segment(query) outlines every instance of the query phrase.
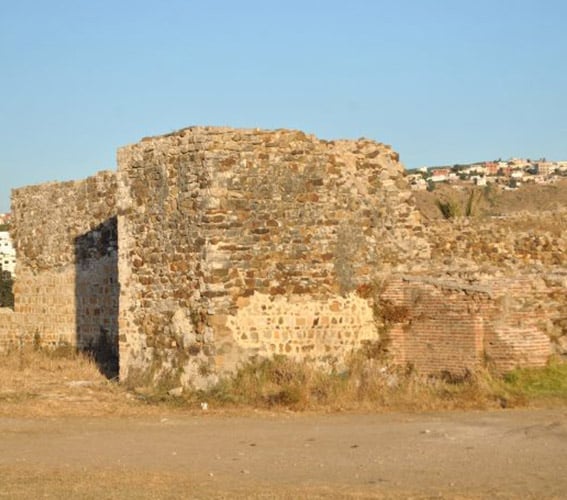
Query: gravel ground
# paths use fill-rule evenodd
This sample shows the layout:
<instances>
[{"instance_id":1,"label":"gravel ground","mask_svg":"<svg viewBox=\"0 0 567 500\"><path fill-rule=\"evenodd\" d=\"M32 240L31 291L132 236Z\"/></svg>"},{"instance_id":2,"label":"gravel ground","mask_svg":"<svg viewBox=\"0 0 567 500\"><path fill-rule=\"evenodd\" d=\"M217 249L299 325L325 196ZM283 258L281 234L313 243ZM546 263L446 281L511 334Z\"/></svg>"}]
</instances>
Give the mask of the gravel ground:
<instances>
[{"instance_id":1,"label":"gravel ground","mask_svg":"<svg viewBox=\"0 0 567 500\"><path fill-rule=\"evenodd\" d=\"M531 409L420 414L301 414L285 413L252 415L168 412L157 415L122 417L103 417L0 418L0 497L13 498L409 498L567 498L567 409Z\"/></svg>"}]
</instances>

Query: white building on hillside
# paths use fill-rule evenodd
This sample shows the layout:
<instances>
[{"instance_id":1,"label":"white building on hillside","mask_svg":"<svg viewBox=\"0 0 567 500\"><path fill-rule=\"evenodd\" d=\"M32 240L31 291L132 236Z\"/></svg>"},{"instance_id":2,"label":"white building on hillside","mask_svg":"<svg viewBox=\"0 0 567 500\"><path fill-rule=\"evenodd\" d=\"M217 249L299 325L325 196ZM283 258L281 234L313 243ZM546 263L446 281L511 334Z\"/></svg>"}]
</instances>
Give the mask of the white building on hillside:
<instances>
[{"instance_id":1,"label":"white building on hillside","mask_svg":"<svg viewBox=\"0 0 567 500\"><path fill-rule=\"evenodd\" d=\"M0 231L0 271L5 272L9 272L13 277L15 273L16 259L16 253L11 240L10 235L8 231Z\"/></svg>"}]
</instances>

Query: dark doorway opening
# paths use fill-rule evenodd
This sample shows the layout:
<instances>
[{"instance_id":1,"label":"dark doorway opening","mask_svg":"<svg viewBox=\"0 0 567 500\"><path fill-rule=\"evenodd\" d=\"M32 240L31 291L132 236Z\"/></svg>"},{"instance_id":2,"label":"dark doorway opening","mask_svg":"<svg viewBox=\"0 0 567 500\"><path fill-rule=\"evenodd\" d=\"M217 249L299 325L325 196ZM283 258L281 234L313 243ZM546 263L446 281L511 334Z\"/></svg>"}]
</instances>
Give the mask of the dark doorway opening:
<instances>
[{"instance_id":1,"label":"dark doorway opening","mask_svg":"<svg viewBox=\"0 0 567 500\"><path fill-rule=\"evenodd\" d=\"M112 217L85 234L75 238L75 263L76 271L75 288L76 310L76 337L78 349L92 357L100 371L109 379L117 379L119 372L118 324L119 298L117 219Z\"/></svg>"}]
</instances>

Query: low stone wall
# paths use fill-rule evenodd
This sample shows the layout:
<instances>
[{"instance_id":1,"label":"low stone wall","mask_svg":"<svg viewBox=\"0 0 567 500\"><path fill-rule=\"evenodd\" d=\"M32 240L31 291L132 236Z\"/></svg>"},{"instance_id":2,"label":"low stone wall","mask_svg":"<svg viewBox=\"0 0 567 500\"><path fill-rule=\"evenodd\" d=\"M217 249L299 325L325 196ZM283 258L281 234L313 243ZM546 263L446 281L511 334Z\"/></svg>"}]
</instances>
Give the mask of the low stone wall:
<instances>
[{"instance_id":1,"label":"low stone wall","mask_svg":"<svg viewBox=\"0 0 567 500\"><path fill-rule=\"evenodd\" d=\"M427 238L432 247L432 255L444 263L446 268L452 265L471 269L475 265L485 273L499 274L503 272L519 274L536 271L540 272L567 268L567 206L553 211L535 213L521 212L500 217L464 217L448 220L435 220L428 223L426 227Z\"/></svg>"},{"instance_id":2,"label":"low stone wall","mask_svg":"<svg viewBox=\"0 0 567 500\"><path fill-rule=\"evenodd\" d=\"M76 345L76 302L75 291L76 275L74 266L66 266L56 271L48 271L34 272L21 266L14 286L15 298L15 308L14 317L17 318L19 329L18 335L29 340L35 339L43 345L54 346L63 344Z\"/></svg>"}]
</instances>

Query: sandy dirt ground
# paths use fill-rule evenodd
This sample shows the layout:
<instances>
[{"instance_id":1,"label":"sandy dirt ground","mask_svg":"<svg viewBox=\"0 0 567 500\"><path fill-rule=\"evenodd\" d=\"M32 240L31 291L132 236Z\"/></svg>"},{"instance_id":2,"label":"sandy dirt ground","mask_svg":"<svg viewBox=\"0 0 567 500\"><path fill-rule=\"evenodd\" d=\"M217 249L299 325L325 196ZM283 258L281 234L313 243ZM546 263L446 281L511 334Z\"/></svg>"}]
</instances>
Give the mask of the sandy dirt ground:
<instances>
[{"instance_id":1,"label":"sandy dirt ground","mask_svg":"<svg viewBox=\"0 0 567 500\"><path fill-rule=\"evenodd\" d=\"M175 412L143 417L104 417L0 418L0 498L411 498L567 498L567 408L552 410L513 410L419 414L300 414L286 413L249 415Z\"/></svg>"}]
</instances>

